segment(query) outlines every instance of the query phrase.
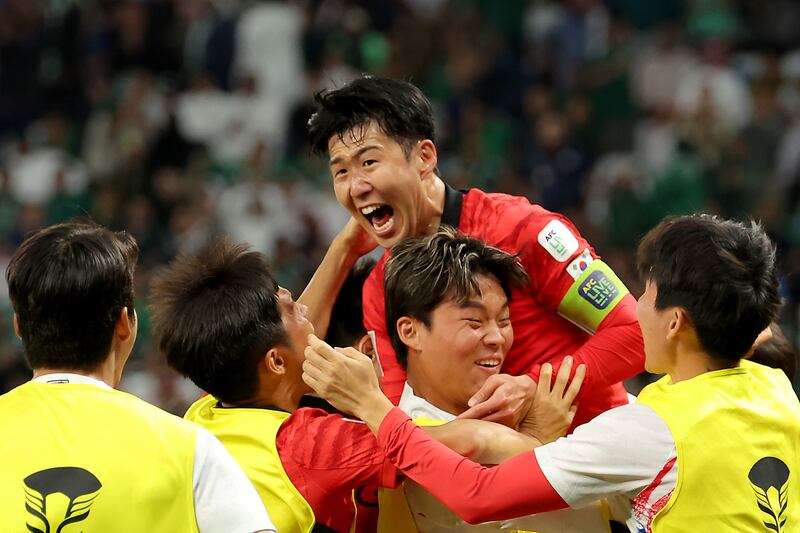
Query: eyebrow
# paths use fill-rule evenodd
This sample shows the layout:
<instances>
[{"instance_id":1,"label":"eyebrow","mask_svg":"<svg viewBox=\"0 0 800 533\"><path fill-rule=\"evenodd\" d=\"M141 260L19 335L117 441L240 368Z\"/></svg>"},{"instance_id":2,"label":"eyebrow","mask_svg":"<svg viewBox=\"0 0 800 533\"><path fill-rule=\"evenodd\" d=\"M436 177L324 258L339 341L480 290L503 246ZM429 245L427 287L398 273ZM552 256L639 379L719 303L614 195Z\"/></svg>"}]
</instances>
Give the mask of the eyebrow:
<instances>
[{"instance_id":1,"label":"eyebrow","mask_svg":"<svg viewBox=\"0 0 800 533\"><path fill-rule=\"evenodd\" d=\"M356 158L360 157L364 153L372 149L380 149L381 147L380 145L376 145L367 145L360 148L353 154L351 158ZM344 158L342 156L338 156L330 160L329 166L333 166L337 164L341 163Z\"/></svg>"},{"instance_id":2,"label":"eyebrow","mask_svg":"<svg viewBox=\"0 0 800 533\"><path fill-rule=\"evenodd\" d=\"M469 300L458 306L463 309L473 309L484 310L487 308L483 304L478 301L474 300ZM509 301L507 298L502 304L501 308L505 308L509 306Z\"/></svg>"}]
</instances>

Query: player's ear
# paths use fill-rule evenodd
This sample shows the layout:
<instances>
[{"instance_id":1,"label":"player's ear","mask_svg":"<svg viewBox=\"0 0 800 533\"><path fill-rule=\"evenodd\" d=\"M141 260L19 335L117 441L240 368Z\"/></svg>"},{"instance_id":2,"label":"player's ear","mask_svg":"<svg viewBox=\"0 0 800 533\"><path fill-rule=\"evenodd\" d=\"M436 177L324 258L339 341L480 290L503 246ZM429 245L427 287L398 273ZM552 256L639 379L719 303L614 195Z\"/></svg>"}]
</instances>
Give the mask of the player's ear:
<instances>
[{"instance_id":1,"label":"player's ear","mask_svg":"<svg viewBox=\"0 0 800 533\"><path fill-rule=\"evenodd\" d=\"M374 358L375 354L374 346L370 337L366 334L365 334L354 343L354 347L359 351L364 354L369 356L370 358Z\"/></svg>"},{"instance_id":2,"label":"player's ear","mask_svg":"<svg viewBox=\"0 0 800 533\"><path fill-rule=\"evenodd\" d=\"M435 145L431 139L423 139L417 143L416 155L419 163L420 175L424 178L432 175L438 164L438 153Z\"/></svg>"},{"instance_id":3,"label":"player's ear","mask_svg":"<svg viewBox=\"0 0 800 533\"><path fill-rule=\"evenodd\" d=\"M398 319L396 325L398 336L401 342L409 348L420 352L420 323L411 317L403 316Z\"/></svg>"},{"instance_id":4,"label":"player's ear","mask_svg":"<svg viewBox=\"0 0 800 533\"><path fill-rule=\"evenodd\" d=\"M667 339L672 339L677 337L681 333L693 329L693 324L686 310L680 307L675 307L671 310L671 314L668 326L667 335Z\"/></svg>"},{"instance_id":5,"label":"player's ear","mask_svg":"<svg viewBox=\"0 0 800 533\"><path fill-rule=\"evenodd\" d=\"M280 347L273 347L265 354L264 359L265 367L269 373L280 375L285 374L287 370L286 365L286 360Z\"/></svg>"}]
</instances>

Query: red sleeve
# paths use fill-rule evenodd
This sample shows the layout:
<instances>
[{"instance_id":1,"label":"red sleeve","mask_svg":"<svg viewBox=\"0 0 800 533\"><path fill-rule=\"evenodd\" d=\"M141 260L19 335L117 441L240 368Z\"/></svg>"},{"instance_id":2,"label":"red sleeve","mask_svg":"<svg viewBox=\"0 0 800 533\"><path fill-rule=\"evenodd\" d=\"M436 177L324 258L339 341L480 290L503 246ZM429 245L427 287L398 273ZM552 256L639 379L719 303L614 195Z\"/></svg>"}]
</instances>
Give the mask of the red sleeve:
<instances>
[{"instance_id":1,"label":"red sleeve","mask_svg":"<svg viewBox=\"0 0 800 533\"><path fill-rule=\"evenodd\" d=\"M397 405L402 394L403 387L406 380L406 373L397 361L394 350L388 336L385 315L385 300L383 278L385 262L388 256L388 251L373 270L365 282L363 289L363 317L365 330L375 332L376 348L384 375L381 382L384 393L391 400L393 404Z\"/></svg>"},{"instance_id":2,"label":"red sleeve","mask_svg":"<svg viewBox=\"0 0 800 533\"><path fill-rule=\"evenodd\" d=\"M520 211L529 214L518 223L522 229L516 236L522 262L531 279L531 290L534 298L547 308L557 313L568 291L575 290L574 285L581 272L580 260L583 254L589 254L594 261L599 258L589 244L567 218L532 206ZM564 357L572 355L576 364L585 364L587 369L579 400L594 389L609 387L632 377L644 370L644 351L641 333L636 316L636 301L629 293L604 313L608 313L597 325L593 335L579 348L572 353L565 353L551 360L555 375ZM529 374L538 382L539 367L537 364Z\"/></svg>"},{"instance_id":3,"label":"red sleeve","mask_svg":"<svg viewBox=\"0 0 800 533\"><path fill-rule=\"evenodd\" d=\"M554 365L553 380L565 356L572 355L574 360L573 371L580 364L585 364L587 369L585 379L578 397L578 402L594 389L606 387L623 381L644 371L645 358L642 335L636 316L636 300L629 294L623 298L603 321L594 335L572 354L565 354L550 361ZM537 383L541 366L536 364L529 374Z\"/></svg>"},{"instance_id":4,"label":"red sleeve","mask_svg":"<svg viewBox=\"0 0 800 533\"><path fill-rule=\"evenodd\" d=\"M515 230L507 237L515 240L513 247L519 251L520 260L528 273L531 281L530 290L533 296L543 307L556 312L563 298L576 279L569 273L570 265L586 252L593 258L597 258L596 254L569 219L559 214L547 211L537 206L524 205L513 207L511 219L519 218Z\"/></svg>"},{"instance_id":5,"label":"red sleeve","mask_svg":"<svg viewBox=\"0 0 800 533\"><path fill-rule=\"evenodd\" d=\"M550 484L540 469L533 451L524 453L498 466L490 468L482 466L457 454L429 436L414 424L409 417L398 408L394 408L384 419L379 429L378 441L389 459L409 477L421 485L465 521L473 524L488 521L509 519L532 514L566 508L567 505Z\"/></svg>"},{"instance_id":6,"label":"red sleeve","mask_svg":"<svg viewBox=\"0 0 800 533\"><path fill-rule=\"evenodd\" d=\"M392 488L399 484L401 474L386 457L369 428L362 421L346 419L339 415L333 415L319 409L303 408L297 410L280 428L276 441L285 468L293 483L298 479L300 483L313 483L316 490L306 491L297 486L303 495L321 490L327 494L347 487L351 489L370 483Z\"/></svg>"}]
</instances>

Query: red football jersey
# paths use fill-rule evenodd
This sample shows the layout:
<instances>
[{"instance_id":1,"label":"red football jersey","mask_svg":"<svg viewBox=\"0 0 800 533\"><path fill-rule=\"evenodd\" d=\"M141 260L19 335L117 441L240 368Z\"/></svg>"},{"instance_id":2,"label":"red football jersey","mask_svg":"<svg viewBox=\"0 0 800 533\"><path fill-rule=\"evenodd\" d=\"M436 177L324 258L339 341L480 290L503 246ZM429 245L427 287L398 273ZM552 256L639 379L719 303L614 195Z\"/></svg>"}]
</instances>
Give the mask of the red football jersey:
<instances>
[{"instance_id":1,"label":"red football jersey","mask_svg":"<svg viewBox=\"0 0 800 533\"><path fill-rule=\"evenodd\" d=\"M512 291L510 306L514 343L505 360L503 372L514 375L531 374L537 380L539 364L552 362L556 370L564 357L572 355L576 364L585 363L587 370L573 427L589 420L600 413L628 402L621 381L637 374L644 369L643 343L635 312L635 301L622 283L600 259L567 218L532 204L525 198L472 189L464 193L448 187L441 224L455 227L462 233L482 240L509 253L517 254L532 282L525 289ZM383 280L387 251L366 281L363 290L363 308L365 329L375 331L378 352L384 373L382 384L388 397L396 404L402 392L406 373L397 361L387 334Z\"/></svg>"},{"instance_id":2,"label":"red football jersey","mask_svg":"<svg viewBox=\"0 0 800 533\"><path fill-rule=\"evenodd\" d=\"M317 526L315 531L323 531L325 526L336 532L350 532L356 513L356 503L362 514L372 504L376 505L374 494L376 487L395 487L402 479L401 474L386 458L375 437L368 427L361 421L348 419L314 408L300 408L282 423L276 438L276 445L284 469L290 480L314 511Z\"/></svg>"}]
</instances>

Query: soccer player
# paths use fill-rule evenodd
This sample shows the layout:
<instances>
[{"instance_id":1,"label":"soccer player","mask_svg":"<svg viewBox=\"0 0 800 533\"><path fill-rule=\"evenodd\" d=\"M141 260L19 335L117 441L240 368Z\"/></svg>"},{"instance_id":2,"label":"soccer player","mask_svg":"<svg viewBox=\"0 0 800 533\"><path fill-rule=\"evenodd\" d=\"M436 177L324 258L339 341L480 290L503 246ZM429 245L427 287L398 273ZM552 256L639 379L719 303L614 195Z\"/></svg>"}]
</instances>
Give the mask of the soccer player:
<instances>
[{"instance_id":1,"label":"soccer player","mask_svg":"<svg viewBox=\"0 0 800 533\"><path fill-rule=\"evenodd\" d=\"M396 486L399 472L386 459L369 429L361 422L309 408L297 409L301 397L311 390L301 379L305 347L314 328L306 316L307 310L273 280L264 255L221 240L196 255L178 257L154 282L151 294L154 334L170 365L210 394L192 405L185 416L215 434L239 462L259 492L279 531L308 531L312 529L348 532L353 522L352 492L365 485ZM502 447L513 447L522 437L506 427L467 419L430 430L439 440L478 459Z\"/></svg>"},{"instance_id":2,"label":"soccer player","mask_svg":"<svg viewBox=\"0 0 800 533\"><path fill-rule=\"evenodd\" d=\"M134 306L133 276L138 250L135 240L126 233L115 233L91 223L71 222L45 228L22 242L5 271L14 312L14 326L23 344L26 358L33 371L33 379L0 397L0 513L4 531L54 532L73 527L72 531L244 533L275 530L253 487L231 456L209 432L115 389L136 338L137 322Z\"/></svg>"},{"instance_id":3,"label":"soccer player","mask_svg":"<svg viewBox=\"0 0 800 533\"><path fill-rule=\"evenodd\" d=\"M383 396L370 372L369 360L352 352L342 354L315 342L307 352L304 380L340 409L356 414L372 428L388 457L407 474L468 521L475 522L578 506L603 497L619 496L628 506L628 525L631 532L708 531L725 532L790 530L800 523L800 506L796 501L800 423L800 404L784 372L742 359L759 335L775 318L780 307L773 246L758 223L743 224L702 215L668 218L646 235L638 250L639 269L647 288L639 300L638 317L643 332L648 371L668 374L642 391L637 402L608 411L578 429L570 436L521 454L495 468L485 468L456 455L427 438L406 416Z\"/></svg>"},{"instance_id":4,"label":"soccer player","mask_svg":"<svg viewBox=\"0 0 800 533\"><path fill-rule=\"evenodd\" d=\"M334 296L355 258L371 244L391 248L407 237L427 235L446 224L519 257L531 279L530 287L514 293L510 309L516 340L501 369L507 374L492 375L471 401L472 408L466 416L504 421L513 426L527 410L540 363L551 362L557 366L568 355L588 367L575 422L584 422L610 408L628 402L621 381L643 371L642 337L635 319L635 301L618 278L565 217L529 203L526 198L487 193L475 188L464 192L449 187L439 175L432 109L424 95L411 83L364 76L336 90L316 95L316 111L308 122L313 151L328 155L336 197L354 219L334 242L301 300L313 308L312 320L322 336ZM396 359L385 321L383 275L386 254L364 285L364 321L367 329L376 331L377 349L385 374L382 384L387 396L396 403L401 395L406 375Z\"/></svg>"},{"instance_id":5,"label":"soccer player","mask_svg":"<svg viewBox=\"0 0 800 533\"><path fill-rule=\"evenodd\" d=\"M466 402L483 384L488 377L496 374L513 343L513 331L509 316L510 287L522 288L527 282L527 275L515 257L475 239L460 235L450 228L425 237L407 239L393 248L385 269L387 322L396 326L390 329L390 337L401 364L407 371L408 379L398 406L419 425L448 422L469 408ZM600 511L598 504L579 510L565 510L501 523L483 524L477 530L524 529L548 533L555 531L608 532L608 520ZM475 527L467 525L417 484L407 479L403 488L414 521L419 531L475 531ZM553 432L547 442L564 435L572 420L574 408L568 413L548 409L539 399L533 422L550 427ZM579 367L568 389L566 385L572 363L568 358L561 367L555 386L570 404L580 388L584 367ZM541 376L543 382L550 384L550 365L545 363ZM404 525L391 531L410 531L414 526ZM558 415L568 415L559 420L547 419ZM399 508L404 504L400 501L393 504Z\"/></svg>"}]
</instances>

